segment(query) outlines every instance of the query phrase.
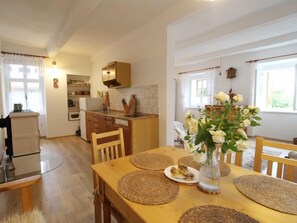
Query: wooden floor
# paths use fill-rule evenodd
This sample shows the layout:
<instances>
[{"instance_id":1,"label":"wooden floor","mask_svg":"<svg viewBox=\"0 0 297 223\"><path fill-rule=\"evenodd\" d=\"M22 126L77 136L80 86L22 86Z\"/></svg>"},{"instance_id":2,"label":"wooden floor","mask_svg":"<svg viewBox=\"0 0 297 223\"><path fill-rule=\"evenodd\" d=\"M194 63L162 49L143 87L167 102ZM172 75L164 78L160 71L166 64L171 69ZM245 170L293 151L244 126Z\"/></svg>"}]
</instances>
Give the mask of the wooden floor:
<instances>
[{"instance_id":1,"label":"wooden floor","mask_svg":"<svg viewBox=\"0 0 297 223\"><path fill-rule=\"evenodd\" d=\"M48 223L85 223L94 222L94 214L92 190L93 186L92 180L91 159L91 145L80 138L75 136L69 136L71 137L66 137L51 139L41 139L41 148L50 150L64 157L64 163L55 169L42 175L42 181L37 185L33 187L33 194L34 206L39 208L43 213L46 218ZM0 220L6 216L16 212L21 212L20 199L19 191L8 191L0 193Z\"/></svg>"}]
</instances>

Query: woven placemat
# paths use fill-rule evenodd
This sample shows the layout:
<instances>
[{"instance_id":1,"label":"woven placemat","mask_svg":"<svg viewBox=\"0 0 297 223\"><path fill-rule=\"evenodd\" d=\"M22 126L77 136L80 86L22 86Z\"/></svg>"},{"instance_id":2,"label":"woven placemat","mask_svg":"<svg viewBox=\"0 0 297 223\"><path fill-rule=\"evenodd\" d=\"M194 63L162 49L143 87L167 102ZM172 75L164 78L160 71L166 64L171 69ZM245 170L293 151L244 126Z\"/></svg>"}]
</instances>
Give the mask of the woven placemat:
<instances>
[{"instance_id":1,"label":"woven placemat","mask_svg":"<svg viewBox=\"0 0 297 223\"><path fill-rule=\"evenodd\" d=\"M140 153L133 155L130 160L131 163L137 167L142 169L151 170L164 170L166 167L174 165L174 160L170 157L166 155L157 153Z\"/></svg>"},{"instance_id":2,"label":"woven placemat","mask_svg":"<svg viewBox=\"0 0 297 223\"><path fill-rule=\"evenodd\" d=\"M284 213L297 215L297 184L282 180L271 177L258 175L244 175L246 176L241 176L235 179L235 184L238 190L246 196L251 199L267 207Z\"/></svg>"},{"instance_id":3,"label":"woven placemat","mask_svg":"<svg viewBox=\"0 0 297 223\"><path fill-rule=\"evenodd\" d=\"M181 223L227 223L225 222L232 223L258 223L260 222L243 213L237 211L233 209L221 207L219 206L209 205L205 205L207 206L201 206L192 208L185 212L181 217L178 222Z\"/></svg>"},{"instance_id":4,"label":"woven placemat","mask_svg":"<svg viewBox=\"0 0 297 223\"><path fill-rule=\"evenodd\" d=\"M157 205L171 202L177 197L179 190L179 186L175 183L165 177L163 173L157 171L143 170L135 171L127 174L121 178L118 185L118 189L119 193L129 200L138 203L146 205Z\"/></svg>"},{"instance_id":5,"label":"woven placemat","mask_svg":"<svg viewBox=\"0 0 297 223\"><path fill-rule=\"evenodd\" d=\"M189 166L198 170L200 170L202 163L197 162L192 155L189 155L182 157L178 160L178 164L183 164L187 166ZM230 168L226 163L220 162L219 163L220 167L220 171L221 177L227 176L231 173L231 169Z\"/></svg>"}]
</instances>

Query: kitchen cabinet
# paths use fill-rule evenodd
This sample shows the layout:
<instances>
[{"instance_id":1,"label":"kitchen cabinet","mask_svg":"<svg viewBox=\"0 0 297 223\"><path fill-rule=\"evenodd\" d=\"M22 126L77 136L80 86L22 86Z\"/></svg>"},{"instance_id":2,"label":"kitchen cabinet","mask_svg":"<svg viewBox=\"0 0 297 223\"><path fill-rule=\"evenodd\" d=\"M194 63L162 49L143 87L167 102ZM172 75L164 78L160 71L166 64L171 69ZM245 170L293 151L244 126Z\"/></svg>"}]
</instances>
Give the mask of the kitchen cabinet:
<instances>
[{"instance_id":1,"label":"kitchen cabinet","mask_svg":"<svg viewBox=\"0 0 297 223\"><path fill-rule=\"evenodd\" d=\"M109 87L110 88L119 88L130 87L131 85L131 65L132 64L115 61L107 64L107 66L103 67L102 70L102 78L103 84Z\"/></svg>"},{"instance_id":2,"label":"kitchen cabinet","mask_svg":"<svg viewBox=\"0 0 297 223\"><path fill-rule=\"evenodd\" d=\"M110 131L120 128L123 128L126 155L128 155L144 151L150 149L158 147L159 146L158 115L150 115L139 117L126 117L122 114L123 115L107 115L100 112L94 112L90 111L86 112L87 136L88 141L91 141L91 132L100 133Z\"/></svg>"},{"instance_id":3,"label":"kitchen cabinet","mask_svg":"<svg viewBox=\"0 0 297 223\"><path fill-rule=\"evenodd\" d=\"M109 116L107 116L95 114L94 116L96 117L98 125L98 127L97 131L94 132L98 133L101 133L110 131L114 130L113 122L113 118Z\"/></svg>"},{"instance_id":4,"label":"kitchen cabinet","mask_svg":"<svg viewBox=\"0 0 297 223\"><path fill-rule=\"evenodd\" d=\"M94 114L90 112L86 112L85 115L86 113L86 135L87 141L91 141L91 134L94 130Z\"/></svg>"}]
</instances>

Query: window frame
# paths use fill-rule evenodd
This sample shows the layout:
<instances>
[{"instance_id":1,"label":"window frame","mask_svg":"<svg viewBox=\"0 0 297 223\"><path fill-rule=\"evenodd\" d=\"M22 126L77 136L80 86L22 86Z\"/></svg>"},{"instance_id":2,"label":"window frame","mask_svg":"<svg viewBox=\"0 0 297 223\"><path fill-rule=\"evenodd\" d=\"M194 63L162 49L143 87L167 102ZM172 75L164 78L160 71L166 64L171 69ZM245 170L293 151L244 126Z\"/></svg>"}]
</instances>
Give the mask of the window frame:
<instances>
[{"instance_id":1,"label":"window frame","mask_svg":"<svg viewBox=\"0 0 297 223\"><path fill-rule=\"evenodd\" d=\"M260 62L256 65L255 80L255 97L254 102L256 106L260 108L261 112L278 113L297 113L297 57L295 56L296 57L291 57L279 59L267 60L264 62ZM285 62L283 64L287 63L288 64L292 63L296 65L294 66L290 66L291 67L295 67L294 81L293 92L292 107L292 109L288 108L283 108L285 109L279 108L271 108L267 107L267 102L264 108L263 104L258 101L262 99L257 98L260 96L258 92L259 85L260 71L261 71L260 66L264 67L265 65L269 67L269 63L273 62L277 62L281 64L281 60ZM289 66L287 65L270 65L271 67L275 66L276 71L277 67L281 67L281 66L289 68ZM265 85L265 89L266 88L270 87L266 84ZM269 70L267 69L263 69L267 72ZM266 92L266 101L268 96ZM288 60L292 60L291 62ZM260 87L263 86L262 84ZM263 74L266 75L268 74Z\"/></svg>"},{"instance_id":2,"label":"window frame","mask_svg":"<svg viewBox=\"0 0 297 223\"><path fill-rule=\"evenodd\" d=\"M12 92L11 84L12 82L16 82L23 83L24 87L23 91L25 104L23 104L23 109L30 109L32 108L28 108L29 102L28 96L30 93L28 86L29 83L38 83L39 85L39 91L35 91L40 94L39 102L39 111L36 111L41 114L45 114L45 91L44 78L42 74L42 72L38 66L31 64L21 64L21 62L17 63L8 63L7 66L16 65L18 65L22 67L23 71L23 77L19 78L13 77L11 77L11 71L9 71L5 74L6 84L6 89L7 107L9 111L13 111L13 109ZM37 68L38 70L38 78L28 78L29 75L30 77L31 69L28 67L32 67L32 66Z\"/></svg>"},{"instance_id":3,"label":"window frame","mask_svg":"<svg viewBox=\"0 0 297 223\"><path fill-rule=\"evenodd\" d=\"M189 97L188 104L188 108L201 108L208 104L211 104L211 93L209 93L213 90L209 89L211 85L209 82L211 81L208 77L207 75L210 75L206 72L196 72L198 73L193 73L189 78L189 83L188 81L189 87L188 91ZM192 104L192 82L194 81L202 81L202 84L204 80L206 83L206 89L207 93L208 101L207 103L203 104L203 97L199 97L200 102L196 104ZM202 87L203 89L203 86ZM197 91L197 88L196 89Z\"/></svg>"}]
</instances>

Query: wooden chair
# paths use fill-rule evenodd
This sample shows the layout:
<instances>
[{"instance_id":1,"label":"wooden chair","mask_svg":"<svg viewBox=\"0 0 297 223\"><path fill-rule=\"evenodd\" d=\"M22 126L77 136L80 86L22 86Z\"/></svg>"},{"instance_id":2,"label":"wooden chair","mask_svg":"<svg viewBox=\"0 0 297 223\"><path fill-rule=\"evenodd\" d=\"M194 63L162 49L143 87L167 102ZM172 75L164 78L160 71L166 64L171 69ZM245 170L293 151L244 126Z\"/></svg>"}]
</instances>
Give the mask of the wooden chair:
<instances>
[{"instance_id":1,"label":"wooden chair","mask_svg":"<svg viewBox=\"0 0 297 223\"><path fill-rule=\"evenodd\" d=\"M275 177L287 180L292 181L297 174L297 160L291 159L285 158L287 157L282 157L271 155L270 155L263 153L263 146L265 146L284 150L293 151L297 151L297 145L273 141L266 140L262 137L256 137L255 157L254 160L254 171L261 172L261 168L262 160L267 160L267 170L266 174L271 176L274 175L274 169L275 171ZM284 175L284 170L286 167L286 172ZM275 161L277 165L273 165Z\"/></svg>"},{"instance_id":2,"label":"wooden chair","mask_svg":"<svg viewBox=\"0 0 297 223\"><path fill-rule=\"evenodd\" d=\"M242 166L242 158L243 152L239 152L225 153L225 154L221 152L219 152L218 155L220 157L218 157L220 161L223 161L229 164L233 164L237 166ZM234 163L232 163L232 154L235 154L235 158Z\"/></svg>"},{"instance_id":3,"label":"wooden chair","mask_svg":"<svg viewBox=\"0 0 297 223\"><path fill-rule=\"evenodd\" d=\"M32 191L32 186L40 181L41 177L40 175L36 175L34 176L28 177L21 179L8 182L0 184L0 192L4 192L4 191L20 189L21 191L22 209L25 214L30 213L36 215L36 212L33 213ZM15 216L11 216L6 219L6 222L14 222L14 219L22 218L22 216L16 215ZM40 221L38 222L43 222L44 218L41 213L37 213L40 215Z\"/></svg>"},{"instance_id":4,"label":"wooden chair","mask_svg":"<svg viewBox=\"0 0 297 223\"><path fill-rule=\"evenodd\" d=\"M123 130L121 127L117 130L97 134L92 132L92 154L93 164L107 161L119 158L125 156L125 150L124 141ZM104 185L100 180L97 174L93 173L94 186L95 194L94 204L95 208L95 222L101 222L101 217L102 215L100 202L105 205L105 199L103 191ZM122 222L124 220L117 210L112 206L111 211L114 217L116 218L118 222ZM104 222L110 222L110 216L104 214Z\"/></svg>"}]
</instances>

